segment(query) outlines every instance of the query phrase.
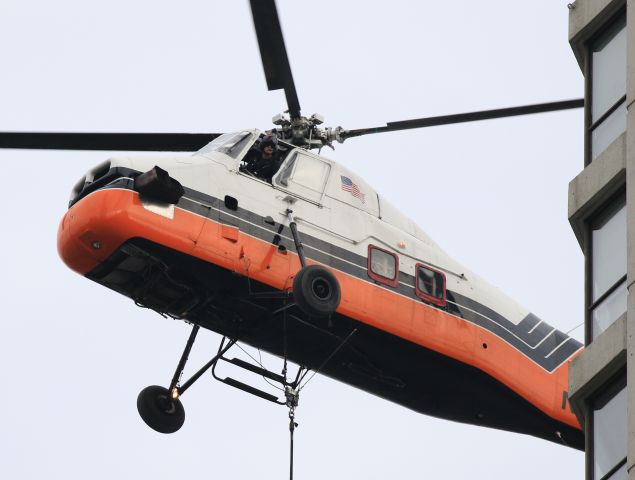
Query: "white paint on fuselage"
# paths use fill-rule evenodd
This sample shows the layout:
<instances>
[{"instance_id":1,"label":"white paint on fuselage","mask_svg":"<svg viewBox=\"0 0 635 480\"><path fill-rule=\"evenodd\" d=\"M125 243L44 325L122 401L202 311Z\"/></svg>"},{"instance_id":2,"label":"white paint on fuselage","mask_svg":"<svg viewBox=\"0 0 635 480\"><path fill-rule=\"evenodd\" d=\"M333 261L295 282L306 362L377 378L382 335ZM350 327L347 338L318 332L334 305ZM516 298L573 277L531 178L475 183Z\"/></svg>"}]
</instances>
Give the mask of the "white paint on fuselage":
<instances>
[{"instance_id":1,"label":"white paint on fuselage","mask_svg":"<svg viewBox=\"0 0 635 480\"><path fill-rule=\"evenodd\" d=\"M326 163L330 170L324 189L318 200L308 199L292 187L276 184L276 176L273 185L240 172L240 160L255 141L260 132L252 129L253 137L237 158L215 151L183 157L130 158L120 157L110 159L112 167L121 166L145 172L156 165L168 171L171 176L189 188L222 199L227 195L238 199L240 207L264 217L271 216L277 223L288 224L286 209L291 208L301 231L366 258L369 244L377 245L398 254L401 271L414 276L417 263L425 263L442 270L446 273L447 288L474 300L498 313L516 325L525 318L529 312L499 290L451 258L413 222L380 196L356 174L331 160L300 148L295 148L288 153L279 173L285 168L295 152ZM364 196L364 201L342 189L342 176L350 178Z\"/></svg>"}]
</instances>

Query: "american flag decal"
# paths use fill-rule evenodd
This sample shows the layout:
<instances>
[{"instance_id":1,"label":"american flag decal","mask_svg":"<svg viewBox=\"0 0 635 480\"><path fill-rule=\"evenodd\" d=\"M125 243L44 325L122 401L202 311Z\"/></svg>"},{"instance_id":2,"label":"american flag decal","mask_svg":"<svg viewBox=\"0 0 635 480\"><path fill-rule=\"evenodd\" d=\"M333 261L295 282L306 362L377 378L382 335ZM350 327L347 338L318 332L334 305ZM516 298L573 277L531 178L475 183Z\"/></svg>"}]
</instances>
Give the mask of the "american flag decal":
<instances>
[{"instance_id":1,"label":"american flag decal","mask_svg":"<svg viewBox=\"0 0 635 480\"><path fill-rule=\"evenodd\" d=\"M348 177L344 176L340 176L341 180L341 186L342 190L350 192L352 196L353 196L361 200L362 203L365 203L365 195L360 191L358 186Z\"/></svg>"}]
</instances>

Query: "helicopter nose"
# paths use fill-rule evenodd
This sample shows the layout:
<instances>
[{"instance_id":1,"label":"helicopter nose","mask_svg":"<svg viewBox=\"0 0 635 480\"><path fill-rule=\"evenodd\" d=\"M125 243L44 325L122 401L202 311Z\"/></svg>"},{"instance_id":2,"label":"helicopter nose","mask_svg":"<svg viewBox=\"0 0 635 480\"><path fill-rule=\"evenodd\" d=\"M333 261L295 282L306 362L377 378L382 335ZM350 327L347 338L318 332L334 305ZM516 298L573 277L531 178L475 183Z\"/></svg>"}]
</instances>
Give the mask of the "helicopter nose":
<instances>
[{"instance_id":1,"label":"helicopter nose","mask_svg":"<svg viewBox=\"0 0 635 480\"><path fill-rule=\"evenodd\" d=\"M66 265L73 270L83 275L87 273L106 260L109 256L125 239L125 229L121 227L127 218L125 207L131 200L123 197L131 197L131 192L115 191L102 191L83 198L72 206L64 215L58 228L57 243L58 253Z\"/></svg>"},{"instance_id":2,"label":"helicopter nose","mask_svg":"<svg viewBox=\"0 0 635 480\"><path fill-rule=\"evenodd\" d=\"M77 220L73 210L69 210L62 219L58 228L57 243L58 254L67 266L78 273L84 274L91 270L97 265L99 261L87 246L82 242L78 236L73 235L73 225ZM101 242L96 239L90 242L101 248ZM93 251L99 249L93 247Z\"/></svg>"}]
</instances>

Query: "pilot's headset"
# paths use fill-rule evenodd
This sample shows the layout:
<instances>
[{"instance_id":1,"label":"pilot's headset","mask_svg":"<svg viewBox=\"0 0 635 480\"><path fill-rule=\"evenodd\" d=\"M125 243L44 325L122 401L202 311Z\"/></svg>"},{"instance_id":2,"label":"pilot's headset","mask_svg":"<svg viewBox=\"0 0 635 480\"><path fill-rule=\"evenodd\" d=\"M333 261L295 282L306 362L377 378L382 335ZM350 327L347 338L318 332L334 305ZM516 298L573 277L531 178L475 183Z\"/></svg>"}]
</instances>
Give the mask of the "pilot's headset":
<instances>
[{"instance_id":1,"label":"pilot's headset","mask_svg":"<svg viewBox=\"0 0 635 480\"><path fill-rule=\"evenodd\" d=\"M274 150L274 152L278 150L278 138L274 135L265 135L260 142L260 146L261 152L267 146L272 146Z\"/></svg>"}]
</instances>

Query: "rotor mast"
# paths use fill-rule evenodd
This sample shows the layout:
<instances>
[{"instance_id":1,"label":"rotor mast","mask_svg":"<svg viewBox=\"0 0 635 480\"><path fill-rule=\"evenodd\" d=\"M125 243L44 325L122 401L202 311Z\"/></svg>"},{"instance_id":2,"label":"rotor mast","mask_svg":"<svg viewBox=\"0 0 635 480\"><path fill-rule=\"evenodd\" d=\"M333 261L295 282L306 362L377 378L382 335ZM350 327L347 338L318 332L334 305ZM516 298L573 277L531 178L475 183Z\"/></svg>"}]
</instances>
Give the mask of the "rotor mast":
<instances>
[{"instance_id":1,"label":"rotor mast","mask_svg":"<svg viewBox=\"0 0 635 480\"><path fill-rule=\"evenodd\" d=\"M308 117L302 116L299 101L281 28L275 0L250 0L251 11L268 90L284 89L288 108L286 112L288 116L281 114L274 116L271 122L278 127L275 131L278 137L294 145L309 149L327 147L333 148L333 142L342 143L348 138L371 134L490 119L578 108L583 106L583 99L569 100L457 114L390 122L383 126L350 130L339 127L320 127L324 122L324 117L316 113Z\"/></svg>"}]
</instances>

